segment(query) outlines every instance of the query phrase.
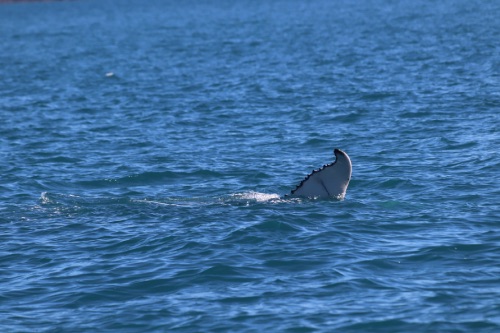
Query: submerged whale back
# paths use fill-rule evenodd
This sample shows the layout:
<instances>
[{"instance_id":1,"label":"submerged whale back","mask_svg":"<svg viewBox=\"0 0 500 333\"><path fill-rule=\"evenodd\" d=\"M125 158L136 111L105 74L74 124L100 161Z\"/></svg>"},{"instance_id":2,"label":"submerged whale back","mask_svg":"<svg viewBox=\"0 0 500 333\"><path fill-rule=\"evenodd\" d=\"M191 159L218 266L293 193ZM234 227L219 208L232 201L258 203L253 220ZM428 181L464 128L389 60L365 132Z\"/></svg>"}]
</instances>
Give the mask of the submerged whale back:
<instances>
[{"instance_id":1,"label":"submerged whale back","mask_svg":"<svg viewBox=\"0 0 500 333\"><path fill-rule=\"evenodd\" d=\"M350 158L346 153L339 149L335 149L334 152L336 159L333 163L325 165L322 168L315 170L304 179L295 189L291 191L291 196L298 197L321 198L333 197L339 199L343 199L345 195L351 176L352 170L352 166Z\"/></svg>"}]
</instances>

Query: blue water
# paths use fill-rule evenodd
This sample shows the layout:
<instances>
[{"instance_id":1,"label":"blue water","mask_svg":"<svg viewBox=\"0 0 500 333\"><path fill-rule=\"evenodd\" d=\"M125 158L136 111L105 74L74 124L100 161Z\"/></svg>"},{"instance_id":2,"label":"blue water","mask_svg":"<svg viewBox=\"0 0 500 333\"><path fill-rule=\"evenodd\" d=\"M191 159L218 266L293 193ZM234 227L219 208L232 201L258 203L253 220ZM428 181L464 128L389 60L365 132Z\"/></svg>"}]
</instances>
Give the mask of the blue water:
<instances>
[{"instance_id":1,"label":"blue water","mask_svg":"<svg viewBox=\"0 0 500 333\"><path fill-rule=\"evenodd\" d=\"M80 1L1 4L0 14L0 332L500 332L500 82L500 1L290 1L139 1ZM310 171L332 161L334 147L347 151L353 163L352 180L344 201L284 198Z\"/></svg>"}]
</instances>

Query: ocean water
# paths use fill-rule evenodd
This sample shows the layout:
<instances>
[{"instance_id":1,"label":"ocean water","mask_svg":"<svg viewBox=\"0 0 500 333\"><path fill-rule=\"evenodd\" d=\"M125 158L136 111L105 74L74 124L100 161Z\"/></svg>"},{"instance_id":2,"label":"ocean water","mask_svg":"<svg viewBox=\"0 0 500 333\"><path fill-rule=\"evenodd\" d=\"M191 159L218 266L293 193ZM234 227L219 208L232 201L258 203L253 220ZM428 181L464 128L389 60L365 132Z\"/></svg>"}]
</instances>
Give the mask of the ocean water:
<instances>
[{"instance_id":1,"label":"ocean water","mask_svg":"<svg viewBox=\"0 0 500 333\"><path fill-rule=\"evenodd\" d=\"M265 0L139 1L74 1L0 4L0 332L500 332L500 82L500 1L393 1ZM284 198L309 172L333 160L333 148L345 149L353 163L353 176L344 201Z\"/></svg>"}]
</instances>

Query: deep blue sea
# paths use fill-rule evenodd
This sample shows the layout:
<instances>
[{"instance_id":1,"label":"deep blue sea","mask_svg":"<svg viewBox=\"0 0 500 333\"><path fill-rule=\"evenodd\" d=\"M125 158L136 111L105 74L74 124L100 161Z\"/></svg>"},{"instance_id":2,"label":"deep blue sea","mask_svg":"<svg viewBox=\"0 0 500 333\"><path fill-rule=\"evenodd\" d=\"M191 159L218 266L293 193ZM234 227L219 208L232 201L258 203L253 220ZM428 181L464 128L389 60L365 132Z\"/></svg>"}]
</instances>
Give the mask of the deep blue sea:
<instances>
[{"instance_id":1,"label":"deep blue sea","mask_svg":"<svg viewBox=\"0 0 500 333\"><path fill-rule=\"evenodd\" d=\"M139 1L81 0L77 1L3 3L0 10L0 332L500 332L500 1L262 0ZM346 150L353 163L352 179L344 201L285 197L309 172L333 161L333 148Z\"/></svg>"}]
</instances>

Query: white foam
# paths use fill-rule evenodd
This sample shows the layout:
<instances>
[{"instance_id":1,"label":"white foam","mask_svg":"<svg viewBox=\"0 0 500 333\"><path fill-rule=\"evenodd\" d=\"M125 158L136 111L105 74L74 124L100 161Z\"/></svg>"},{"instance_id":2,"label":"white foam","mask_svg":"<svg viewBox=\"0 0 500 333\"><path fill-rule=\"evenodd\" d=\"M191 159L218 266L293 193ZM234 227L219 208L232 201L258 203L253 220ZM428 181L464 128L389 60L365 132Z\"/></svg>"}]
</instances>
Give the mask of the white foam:
<instances>
[{"instance_id":1,"label":"white foam","mask_svg":"<svg viewBox=\"0 0 500 333\"><path fill-rule=\"evenodd\" d=\"M280 195L273 193L264 193L252 191L249 192L232 194L232 196L238 199L249 200L254 200L258 202L263 202L280 199Z\"/></svg>"}]
</instances>

